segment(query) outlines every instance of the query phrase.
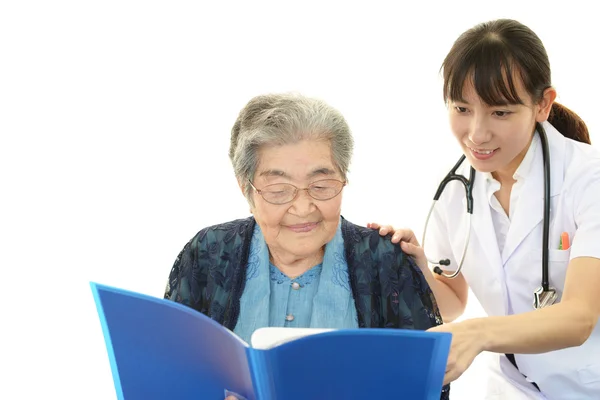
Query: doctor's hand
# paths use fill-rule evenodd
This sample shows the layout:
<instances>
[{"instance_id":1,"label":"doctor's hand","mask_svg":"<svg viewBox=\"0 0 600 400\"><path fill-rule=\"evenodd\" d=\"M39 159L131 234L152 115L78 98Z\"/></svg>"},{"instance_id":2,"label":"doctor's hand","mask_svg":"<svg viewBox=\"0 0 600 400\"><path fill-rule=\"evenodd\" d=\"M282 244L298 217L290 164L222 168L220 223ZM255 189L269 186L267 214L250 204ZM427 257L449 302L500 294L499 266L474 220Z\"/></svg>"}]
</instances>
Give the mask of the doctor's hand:
<instances>
[{"instance_id":1,"label":"doctor's hand","mask_svg":"<svg viewBox=\"0 0 600 400\"><path fill-rule=\"evenodd\" d=\"M480 354L484 349L485 334L479 328L477 319L472 319L459 322L445 324L428 329L428 331L435 332L448 332L452 334L452 339L451 346L445 373L444 384L447 384L459 378L473 362L476 356Z\"/></svg>"},{"instance_id":2,"label":"doctor's hand","mask_svg":"<svg viewBox=\"0 0 600 400\"><path fill-rule=\"evenodd\" d=\"M366 227L373 229L378 229L381 236L385 236L392 233L392 243L399 243L402 250L408 255L413 257L415 261L421 270L424 270L428 268L428 263L423 250L418 241L413 231L409 229L395 229L390 225L383 226L376 223L368 223Z\"/></svg>"}]
</instances>

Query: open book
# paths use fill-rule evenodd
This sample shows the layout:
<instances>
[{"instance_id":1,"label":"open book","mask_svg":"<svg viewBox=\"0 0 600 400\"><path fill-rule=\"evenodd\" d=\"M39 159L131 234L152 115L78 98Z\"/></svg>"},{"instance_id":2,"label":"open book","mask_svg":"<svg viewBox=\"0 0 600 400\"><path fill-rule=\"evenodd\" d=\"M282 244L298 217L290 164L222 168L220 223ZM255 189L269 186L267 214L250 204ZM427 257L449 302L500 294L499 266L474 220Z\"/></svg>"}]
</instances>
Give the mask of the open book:
<instances>
[{"instance_id":1,"label":"open book","mask_svg":"<svg viewBox=\"0 0 600 400\"><path fill-rule=\"evenodd\" d=\"M103 330L118 399L133 400L173 399L178 400L223 399L226 390L242 395L248 400L365 399L391 398L416 400L425 399L439 400L451 341L451 334L397 329L346 329L342 330L286 328L261 328L253 334L250 346L230 331L208 317L184 305L167 300L103 285L90 283Z\"/></svg>"}]
</instances>

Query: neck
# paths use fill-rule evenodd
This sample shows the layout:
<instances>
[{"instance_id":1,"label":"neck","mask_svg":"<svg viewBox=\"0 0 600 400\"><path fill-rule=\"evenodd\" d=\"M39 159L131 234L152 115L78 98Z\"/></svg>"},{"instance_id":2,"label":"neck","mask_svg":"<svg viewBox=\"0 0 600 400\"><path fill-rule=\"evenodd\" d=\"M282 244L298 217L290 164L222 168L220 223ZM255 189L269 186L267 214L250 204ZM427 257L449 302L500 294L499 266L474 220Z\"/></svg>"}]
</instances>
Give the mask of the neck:
<instances>
[{"instance_id":1,"label":"neck","mask_svg":"<svg viewBox=\"0 0 600 400\"><path fill-rule=\"evenodd\" d=\"M324 252L324 247L322 247L314 254L307 256L301 257L291 254L286 254L273 250L269 249L269 253L270 262L288 277L293 278L298 277L316 265L320 264L323 260Z\"/></svg>"},{"instance_id":2,"label":"neck","mask_svg":"<svg viewBox=\"0 0 600 400\"><path fill-rule=\"evenodd\" d=\"M511 187L516 181L513 177L516 171L522 162L526 155L531 145L533 138L533 133L527 144L521 152L503 169L492 172L492 176L498 181L499 181L502 187Z\"/></svg>"},{"instance_id":3,"label":"neck","mask_svg":"<svg viewBox=\"0 0 600 400\"><path fill-rule=\"evenodd\" d=\"M516 181L513 177L516 170L516 167L515 169L508 171L496 171L492 172L492 174L493 178L500 182L502 188L508 187L508 188L512 187L512 186Z\"/></svg>"}]
</instances>

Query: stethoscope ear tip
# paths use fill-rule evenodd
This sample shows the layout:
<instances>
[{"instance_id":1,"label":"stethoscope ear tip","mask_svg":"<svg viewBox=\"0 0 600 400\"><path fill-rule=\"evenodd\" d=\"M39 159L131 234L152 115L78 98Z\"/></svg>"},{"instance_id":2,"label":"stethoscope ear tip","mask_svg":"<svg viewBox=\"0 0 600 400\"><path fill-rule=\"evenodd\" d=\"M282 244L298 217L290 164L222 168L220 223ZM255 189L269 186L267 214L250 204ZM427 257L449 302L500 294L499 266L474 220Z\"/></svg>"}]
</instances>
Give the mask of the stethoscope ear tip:
<instances>
[{"instance_id":1,"label":"stethoscope ear tip","mask_svg":"<svg viewBox=\"0 0 600 400\"><path fill-rule=\"evenodd\" d=\"M446 276L443 271L440 265L447 266L449 266L451 263L449 259L441 259L443 260L439 260L438 265L433 268L433 272L439 275Z\"/></svg>"}]
</instances>

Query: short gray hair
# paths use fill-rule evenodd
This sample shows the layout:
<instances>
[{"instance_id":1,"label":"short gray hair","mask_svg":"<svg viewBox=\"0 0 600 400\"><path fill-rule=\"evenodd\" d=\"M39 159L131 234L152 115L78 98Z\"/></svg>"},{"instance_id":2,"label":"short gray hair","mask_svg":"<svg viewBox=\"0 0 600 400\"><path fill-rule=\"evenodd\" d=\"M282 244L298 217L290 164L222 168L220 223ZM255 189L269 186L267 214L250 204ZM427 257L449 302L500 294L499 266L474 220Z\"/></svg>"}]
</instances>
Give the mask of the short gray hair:
<instances>
[{"instance_id":1,"label":"short gray hair","mask_svg":"<svg viewBox=\"0 0 600 400\"><path fill-rule=\"evenodd\" d=\"M271 94L258 96L251 99L241 111L232 129L229 156L233 166L235 175L241 185L248 200L252 205L251 187L249 183L253 178L259 163L258 152L261 147L267 145L279 145L292 144L305 140L322 140L330 143L334 165L346 181L352 155L354 143L350 129L345 119L340 112L322 101L314 98L309 98L299 94L286 93L284 94Z\"/></svg>"}]
</instances>

